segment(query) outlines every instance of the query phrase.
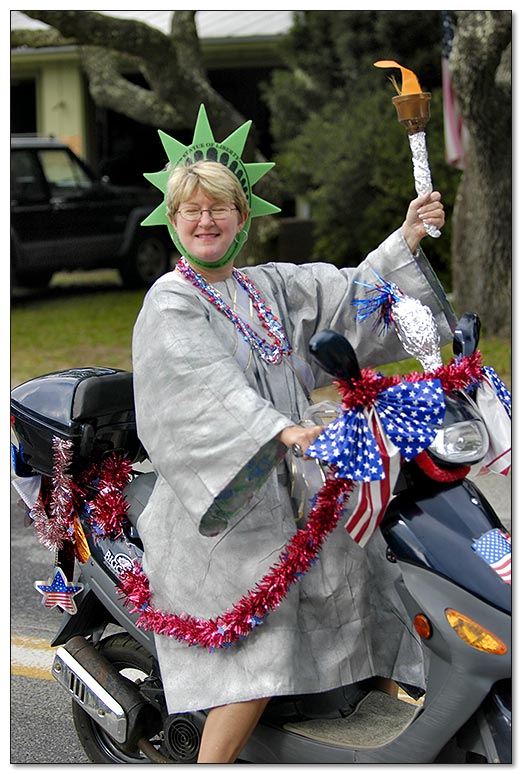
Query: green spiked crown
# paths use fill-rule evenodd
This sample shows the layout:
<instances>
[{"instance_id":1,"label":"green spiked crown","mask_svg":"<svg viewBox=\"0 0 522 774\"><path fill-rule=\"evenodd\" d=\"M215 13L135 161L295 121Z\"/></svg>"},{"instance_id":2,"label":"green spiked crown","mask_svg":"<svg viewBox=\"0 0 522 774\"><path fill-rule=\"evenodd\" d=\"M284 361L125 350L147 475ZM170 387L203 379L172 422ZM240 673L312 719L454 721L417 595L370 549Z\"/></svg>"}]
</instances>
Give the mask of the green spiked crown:
<instances>
[{"instance_id":1,"label":"green spiked crown","mask_svg":"<svg viewBox=\"0 0 522 774\"><path fill-rule=\"evenodd\" d=\"M228 263L234 259L246 241L252 218L264 215L280 212L279 208L252 193L252 186L257 182L274 166L274 162L258 163L242 163L241 156L253 121L247 121L220 143L215 142L203 103L200 107L191 145L186 146L160 130L158 132L169 161L166 169L153 173L145 173L144 177L164 194L164 201L140 224L144 226L166 225L177 250L197 265L202 265L199 260L187 254L166 214L166 198L169 177L173 168L181 165L186 166L201 160L220 162L235 174L245 194L250 210L249 216L237 238L220 261L210 264L205 264L206 268L218 268Z\"/></svg>"}]
</instances>

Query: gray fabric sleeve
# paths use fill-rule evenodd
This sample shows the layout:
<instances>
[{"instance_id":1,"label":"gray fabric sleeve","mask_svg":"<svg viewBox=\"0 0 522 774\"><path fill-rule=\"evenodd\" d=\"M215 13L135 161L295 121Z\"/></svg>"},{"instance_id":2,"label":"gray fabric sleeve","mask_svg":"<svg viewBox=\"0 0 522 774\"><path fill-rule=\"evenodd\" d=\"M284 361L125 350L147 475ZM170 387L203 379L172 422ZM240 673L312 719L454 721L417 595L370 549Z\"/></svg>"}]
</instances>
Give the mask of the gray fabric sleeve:
<instances>
[{"instance_id":1,"label":"gray fabric sleeve","mask_svg":"<svg viewBox=\"0 0 522 774\"><path fill-rule=\"evenodd\" d=\"M313 334L322 329L331 328L345 335L355 349L361 366L376 366L409 358L392 328L383 336L372 330L372 321L356 321L353 299L364 297L366 290L356 283L374 284L379 281L376 273L385 280L392 281L407 295L417 298L432 310L439 329L442 346L450 341L457 320L441 285L423 253L412 254L400 229L391 235L358 266L339 270L331 264L319 263L296 266L288 264L273 264L248 270L254 280L268 282L275 296L289 311L285 324L294 348L301 356L308 358L308 343ZM313 365L318 387L330 380Z\"/></svg>"}]
</instances>

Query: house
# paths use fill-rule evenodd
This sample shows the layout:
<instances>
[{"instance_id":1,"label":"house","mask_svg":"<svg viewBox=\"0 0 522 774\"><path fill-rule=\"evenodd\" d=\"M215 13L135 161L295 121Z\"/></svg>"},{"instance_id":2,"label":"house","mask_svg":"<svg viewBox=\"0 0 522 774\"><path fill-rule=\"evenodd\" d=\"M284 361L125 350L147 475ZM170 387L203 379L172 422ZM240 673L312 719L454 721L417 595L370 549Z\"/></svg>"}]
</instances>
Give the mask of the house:
<instances>
[{"instance_id":1,"label":"house","mask_svg":"<svg viewBox=\"0 0 522 774\"><path fill-rule=\"evenodd\" d=\"M153 127L145 127L113 111L94 105L89 93L76 46L42 48L19 48L11 51L11 132L51 134L66 142L97 169L109 159L124 155L129 144L142 148L158 139ZM290 29L295 11L197 11L196 24L209 77L214 87L246 117L252 119L261 137L261 149L268 154L270 149L267 109L260 97L260 84L268 79L272 68L280 63L277 47L282 36ZM167 33L173 11L147 11L100 11L114 17L140 20ZM48 25L30 18L20 11L11 11L11 29L45 29Z\"/></svg>"},{"instance_id":2,"label":"house","mask_svg":"<svg viewBox=\"0 0 522 774\"><path fill-rule=\"evenodd\" d=\"M42 48L19 48L11 51L11 132L53 135L66 142L101 175L107 174L115 184L144 184L143 173L162 168L165 158L155 127L143 125L119 113L96 105L91 98L76 46ZM268 109L261 97L261 84L268 81L272 70L281 64L278 48L282 38L289 30L298 11L196 11L196 24L208 75L212 85L248 119L252 119L256 128L259 147L267 158L272 156ZM313 238L307 203L284 202L276 253L282 260L309 261ZM172 11L146 11L100 11L108 15L139 20L168 33ZM30 18L20 11L11 11L11 29L45 29L48 25Z\"/></svg>"}]
</instances>

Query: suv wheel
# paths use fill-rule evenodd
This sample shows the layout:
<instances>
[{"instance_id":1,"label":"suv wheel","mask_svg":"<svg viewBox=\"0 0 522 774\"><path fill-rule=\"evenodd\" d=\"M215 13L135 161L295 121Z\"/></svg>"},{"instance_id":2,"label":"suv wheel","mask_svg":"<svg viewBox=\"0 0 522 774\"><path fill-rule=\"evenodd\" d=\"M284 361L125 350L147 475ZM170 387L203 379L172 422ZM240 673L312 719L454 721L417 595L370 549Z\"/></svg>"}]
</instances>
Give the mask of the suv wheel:
<instances>
[{"instance_id":1,"label":"suv wheel","mask_svg":"<svg viewBox=\"0 0 522 774\"><path fill-rule=\"evenodd\" d=\"M150 287L158 277L170 270L171 266L171 250L164 240L154 235L145 235L136 238L129 252L119 267L119 271L124 284L129 288Z\"/></svg>"},{"instance_id":2,"label":"suv wheel","mask_svg":"<svg viewBox=\"0 0 522 774\"><path fill-rule=\"evenodd\" d=\"M35 270L31 272L21 272L15 270L12 275L12 282L13 286L22 288L37 289L44 288L48 286L53 275L53 271L41 270Z\"/></svg>"}]
</instances>

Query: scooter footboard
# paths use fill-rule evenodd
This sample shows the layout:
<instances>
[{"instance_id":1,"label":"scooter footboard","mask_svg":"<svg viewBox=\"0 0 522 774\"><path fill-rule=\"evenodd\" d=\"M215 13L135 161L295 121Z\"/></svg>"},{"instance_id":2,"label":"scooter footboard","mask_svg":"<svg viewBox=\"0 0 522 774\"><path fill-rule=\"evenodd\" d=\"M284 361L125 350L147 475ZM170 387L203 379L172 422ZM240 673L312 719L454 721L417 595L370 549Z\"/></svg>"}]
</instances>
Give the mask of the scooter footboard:
<instances>
[{"instance_id":1,"label":"scooter footboard","mask_svg":"<svg viewBox=\"0 0 522 774\"><path fill-rule=\"evenodd\" d=\"M398 588L411 615L423 614L429 622L431 634L423 641L428 665L427 686L423 709L406 731L384 749L360 752L356 759L361 762L391 761L390 754L396 762L431 762L448 741L457 733L487 697L495 683L511 678L511 617L504 612L494 608L446 579L415 565L401 563L402 582ZM451 608L466 616L505 645L505 652L488 652L468 644L450 624L445 612Z\"/></svg>"},{"instance_id":2,"label":"scooter footboard","mask_svg":"<svg viewBox=\"0 0 522 774\"><path fill-rule=\"evenodd\" d=\"M279 728L259 726L248 743L243 757L251 762L308 763L431 763L436 761L441 751L460 731L472 715L478 717L494 684L511 677L510 616L493 608L445 579L417 566L400 563L404 578L400 590L410 614L423 613L430 623L431 635L423 641L427 665L427 688L423 706L413 713L411 721L389 742L375 746L357 747L339 742L329 744ZM462 640L446 618L445 610L450 607L463 613L486 628L506 644L506 653L494 654L478 650Z\"/></svg>"}]
</instances>

